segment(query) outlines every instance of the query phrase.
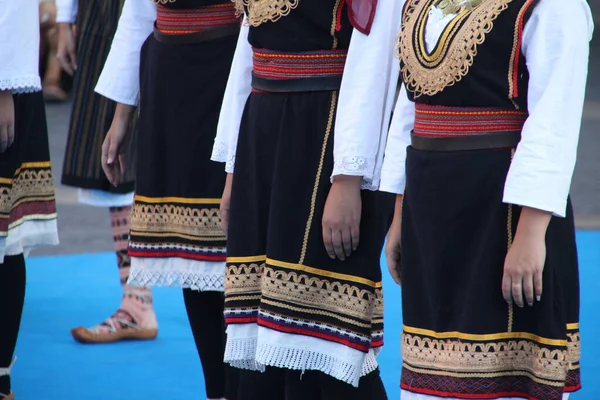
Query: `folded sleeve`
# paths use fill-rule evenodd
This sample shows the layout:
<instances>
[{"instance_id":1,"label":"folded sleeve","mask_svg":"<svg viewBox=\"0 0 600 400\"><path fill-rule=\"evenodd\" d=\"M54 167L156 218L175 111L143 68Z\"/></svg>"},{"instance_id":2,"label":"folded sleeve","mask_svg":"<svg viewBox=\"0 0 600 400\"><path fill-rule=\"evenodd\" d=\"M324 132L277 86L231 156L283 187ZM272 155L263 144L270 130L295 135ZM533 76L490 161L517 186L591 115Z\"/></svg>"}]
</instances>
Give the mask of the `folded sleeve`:
<instances>
[{"instance_id":1,"label":"folded sleeve","mask_svg":"<svg viewBox=\"0 0 600 400\"><path fill-rule=\"evenodd\" d=\"M521 140L515 152L505 184L503 202L530 207L550 212L559 217L565 217L566 205L577 154L577 148L584 102L586 81L588 69L589 43L593 29L593 22L589 7L584 0L573 0L566 8L562 0L545 0L538 3L524 29L522 47L530 77L528 89L528 117L523 128Z\"/></svg>"},{"instance_id":2,"label":"folded sleeve","mask_svg":"<svg viewBox=\"0 0 600 400\"><path fill-rule=\"evenodd\" d=\"M10 90L14 93L27 93L41 90L41 84L39 74L39 2L35 0L0 0L0 91Z\"/></svg>"},{"instance_id":3,"label":"folded sleeve","mask_svg":"<svg viewBox=\"0 0 600 400\"><path fill-rule=\"evenodd\" d=\"M394 112L386 144L382 169L380 189L382 191L403 195L406 181L405 167L406 157L406 150L411 142L410 136L414 127L415 109L414 103L408 99L405 86L402 84Z\"/></svg>"},{"instance_id":4,"label":"folded sleeve","mask_svg":"<svg viewBox=\"0 0 600 400\"><path fill-rule=\"evenodd\" d=\"M141 48L144 42L153 31L154 23L156 19L156 4L148 0L126 0L124 4L118 27L111 46L110 52L95 89L97 93L114 101L133 106L137 105L139 90L139 73Z\"/></svg>"},{"instance_id":5,"label":"folded sleeve","mask_svg":"<svg viewBox=\"0 0 600 400\"><path fill-rule=\"evenodd\" d=\"M399 65L394 56L394 41L400 28L403 1L387 0L379 0L370 34L366 35L355 29L352 36L339 95L334 134L334 164L332 180L338 175L362 176L363 180L362 188L377 189L379 182L384 149L399 76Z\"/></svg>"},{"instance_id":6,"label":"folded sleeve","mask_svg":"<svg viewBox=\"0 0 600 400\"><path fill-rule=\"evenodd\" d=\"M57 23L74 23L76 20L78 9L78 0L55 0L56 7L57 11L57 15L56 19Z\"/></svg>"},{"instance_id":7,"label":"folded sleeve","mask_svg":"<svg viewBox=\"0 0 600 400\"><path fill-rule=\"evenodd\" d=\"M244 109L249 96L251 92L252 54L252 49L248 41L249 26L243 25L240 32L222 105L214 144L211 159L214 161L225 163L225 171L232 174L234 170L237 142L241 121Z\"/></svg>"}]
</instances>

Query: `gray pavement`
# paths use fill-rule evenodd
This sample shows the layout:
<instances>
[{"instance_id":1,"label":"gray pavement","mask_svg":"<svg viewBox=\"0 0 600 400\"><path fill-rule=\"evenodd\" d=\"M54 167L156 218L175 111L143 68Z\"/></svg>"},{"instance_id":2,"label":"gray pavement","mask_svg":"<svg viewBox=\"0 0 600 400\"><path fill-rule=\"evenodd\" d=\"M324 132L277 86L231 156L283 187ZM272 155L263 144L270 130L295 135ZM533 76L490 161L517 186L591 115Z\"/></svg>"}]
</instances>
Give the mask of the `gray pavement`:
<instances>
[{"instance_id":1,"label":"gray pavement","mask_svg":"<svg viewBox=\"0 0 600 400\"><path fill-rule=\"evenodd\" d=\"M54 174L57 187L57 198L59 218L59 226L61 242L59 246L38 251L38 255L47 254L83 253L113 251L112 238L107 209L87 206L77 203L77 190L60 185L60 179L71 105L67 104L47 105L50 145ZM584 229L600 229L600 40L596 39L592 45L592 49L586 101L579 150L579 157L572 186L572 196L578 227ZM592 0L593 5L598 0ZM600 27L600 21L596 22Z\"/></svg>"}]
</instances>

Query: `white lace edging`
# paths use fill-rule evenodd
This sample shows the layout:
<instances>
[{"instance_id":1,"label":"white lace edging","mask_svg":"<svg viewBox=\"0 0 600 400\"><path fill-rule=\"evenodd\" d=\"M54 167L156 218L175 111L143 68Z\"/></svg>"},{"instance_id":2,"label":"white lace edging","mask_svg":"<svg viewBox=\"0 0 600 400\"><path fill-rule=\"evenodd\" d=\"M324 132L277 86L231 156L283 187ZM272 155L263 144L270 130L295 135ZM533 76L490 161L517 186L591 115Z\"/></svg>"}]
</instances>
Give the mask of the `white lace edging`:
<instances>
[{"instance_id":1,"label":"white lace edging","mask_svg":"<svg viewBox=\"0 0 600 400\"><path fill-rule=\"evenodd\" d=\"M139 287L177 287L200 291L224 291L225 267L225 262L219 262L199 261L173 257L167 258L137 257L132 257L130 273L128 281L128 285Z\"/></svg>"},{"instance_id":2,"label":"white lace edging","mask_svg":"<svg viewBox=\"0 0 600 400\"><path fill-rule=\"evenodd\" d=\"M211 160L217 162L225 163L225 171L228 173L233 173L234 166L235 162L235 153L230 151L229 146L227 143L220 141L215 141L215 142L211 156Z\"/></svg>"},{"instance_id":3,"label":"white lace edging","mask_svg":"<svg viewBox=\"0 0 600 400\"><path fill-rule=\"evenodd\" d=\"M4 256L12 256L22 254L27 257L31 251L37 248L45 246L53 246L59 244L58 231L57 227L56 214L48 216L49 220L37 220L33 219L22 223L14 228L9 228L8 235L4 237L0 237L0 264L4 261ZM31 216L34 218L37 216Z\"/></svg>"},{"instance_id":4,"label":"white lace edging","mask_svg":"<svg viewBox=\"0 0 600 400\"><path fill-rule=\"evenodd\" d=\"M211 160L217 162L226 162L229 150L228 152L228 146L225 142L219 141L215 141L211 155Z\"/></svg>"},{"instance_id":5,"label":"white lace edging","mask_svg":"<svg viewBox=\"0 0 600 400\"><path fill-rule=\"evenodd\" d=\"M297 370L318 370L337 379L357 387L361 377L377 369L376 353L372 349L366 354L343 345L312 337L283 333L258 326L257 336L249 335L251 326L230 325L227 330L227 343L225 353L225 361L235 368L264 371L266 366Z\"/></svg>"},{"instance_id":6,"label":"white lace edging","mask_svg":"<svg viewBox=\"0 0 600 400\"><path fill-rule=\"evenodd\" d=\"M0 78L0 91L9 90L15 94L23 94L37 92L41 90L41 80L39 76L33 75L24 75L22 76L18 76L7 78Z\"/></svg>"},{"instance_id":7,"label":"white lace edging","mask_svg":"<svg viewBox=\"0 0 600 400\"><path fill-rule=\"evenodd\" d=\"M330 180L333 182L333 178L338 175L359 176L363 177L361 184L361 189L366 190L377 190L379 180L378 176L381 174L376 167L375 161L361 156L351 156L347 157L336 158L334 162L333 172Z\"/></svg>"}]
</instances>

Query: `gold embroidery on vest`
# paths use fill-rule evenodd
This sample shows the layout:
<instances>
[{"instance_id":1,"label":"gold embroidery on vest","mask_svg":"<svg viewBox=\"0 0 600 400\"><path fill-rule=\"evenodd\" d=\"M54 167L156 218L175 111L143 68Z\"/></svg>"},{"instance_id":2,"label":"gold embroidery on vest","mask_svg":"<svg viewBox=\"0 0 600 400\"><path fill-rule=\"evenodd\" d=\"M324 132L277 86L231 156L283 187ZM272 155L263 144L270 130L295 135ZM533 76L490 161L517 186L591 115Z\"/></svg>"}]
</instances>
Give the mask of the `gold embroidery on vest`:
<instances>
[{"instance_id":1,"label":"gold embroidery on vest","mask_svg":"<svg viewBox=\"0 0 600 400\"><path fill-rule=\"evenodd\" d=\"M247 14L246 23L252 26L256 27L266 22L274 22L287 15L298 6L300 0L234 0L238 16L243 14L245 9Z\"/></svg>"},{"instance_id":2,"label":"gold embroidery on vest","mask_svg":"<svg viewBox=\"0 0 600 400\"><path fill-rule=\"evenodd\" d=\"M401 60L403 64L401 70L407 89L413 92L415 97L426 95L432 96L461 80L468 72L477 53L477 46L485 41L485 35L492 30L494 21L507 7L512 0L488 0L471 10L467 9L460 12L444 30L434 50L430 53L426 51L425 37L425 28L431 8L436 4L436 0L416 0L408 4L403 17L402 26L396 42L396 54Z\"/></svg>"}]
</instances>

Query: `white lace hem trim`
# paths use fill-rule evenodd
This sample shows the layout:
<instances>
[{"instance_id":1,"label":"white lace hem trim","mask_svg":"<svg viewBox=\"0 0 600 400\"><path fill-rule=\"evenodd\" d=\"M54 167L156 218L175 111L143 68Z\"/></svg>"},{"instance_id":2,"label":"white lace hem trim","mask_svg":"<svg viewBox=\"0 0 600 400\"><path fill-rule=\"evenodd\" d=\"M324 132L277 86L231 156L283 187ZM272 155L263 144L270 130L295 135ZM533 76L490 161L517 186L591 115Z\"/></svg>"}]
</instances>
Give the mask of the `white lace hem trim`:
<instances>
[{"instance_id":1,"label":"white lace hem trim","mask_svg":"<svg viewBox=\"0 0 600 400\"><path fill-rule=\"evenodd\" d=\"M43 220L32 220L26 221L19 225L13 228L9 228L8 235L4 237L0 237L0 263L4 261L4 255L12 256L22 254L27 257L31 251L37 248L45 246L53 246L59 244L56 216L49 216L53 219Z\"/></svg>"},{"instance_id":2,"label":"white lace hem trim","mask_svg":"<svg viewBox=\"0 0 600 400\"><path fill-rule=\"evenodd\" d=\"M366 354L343 345L312 337L283 333L272 330L252 324L241 324L239 325L229 325L227 329L227 341L224 360L235 368L264 371L266 366L305 371L310 370L318 370L337 379L357 387L361 376L366 375L378 368L376 356L379 352L372 349Z\"/></svg>"},{"instance_id":3,"label":"white lace hem trim","mask_svg":"<svg viewBox=\"0 0 600 400\"><path fill-rule=\"evenodd\" d=\"M199 261L173 257L169 258L131 257L131 266L129 278L127 283L132 286L143 287L177 287L200 291L224 291L225 267L225 262L219 262Z\"/></svg>"},{"instance_id":4,"label":"white lace hem trim","mask_svg":"<svg viewBox=\"0 0 600 400\"><path fill-rule=\"evenodd\" d=\"M41 90L41 80L39 76L35 75L24 75L22 76L18 76L7 78L0 78L0 91L9 90L16 94L21 94L37 92Z\"/></svg>"}]
</instances>

